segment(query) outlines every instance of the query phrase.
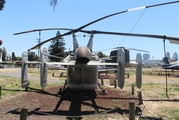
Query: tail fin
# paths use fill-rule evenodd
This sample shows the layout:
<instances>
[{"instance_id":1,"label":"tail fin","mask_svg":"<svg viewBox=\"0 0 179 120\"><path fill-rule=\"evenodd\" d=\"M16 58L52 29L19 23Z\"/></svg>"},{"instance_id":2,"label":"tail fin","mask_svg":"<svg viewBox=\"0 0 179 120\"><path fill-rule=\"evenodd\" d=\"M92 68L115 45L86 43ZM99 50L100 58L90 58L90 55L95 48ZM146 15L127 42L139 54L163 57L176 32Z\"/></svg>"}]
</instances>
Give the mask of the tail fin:
<instances>
[{"instance_id":1,"label":"tail fin","mask_svg":"<svg viewBox=\"0 0 179 120\"><path fill-rule=\"evenodd\" d=\"M166 56L168 59L169 61L170 59L170 53L168 52L167 51Z\"/></svg>"},{"instance_id":2,"label":"tail fin","mask_svg":"<svg viewBox=\"0 0 179 120\"><path fill-rule=\"evenodd\" d=\"M174 62L178 60L178 54L175 52L172 57L169 61L172 62Z\"/></svg>"},{"instance_id":3,"label":"tail fin","mask_svg":"<svg viewBox=\"0 0 179 120\"><path fill-rule=\"evenodd\" d=\"M17 60L17 59L14 52L12 52L12 60Z\"/></svg>"},{"instance_id":4,"label":"tail fin","mask_svg":"<svg viewBox=\"0 0 179 120\"><path fill-rule=\"evenodd\" d=\"M90 50L92 52L93 40L93 34L91 34L89 41L87 45L87 46Z\"/></svg>"},{"instance_id":5,"label":"tail fin","mask_svg":"<svg viewBox=\"0 0 179 120\"><path fill-rule=\"evenodd\" d=\"M143 54L143 60L146 60L150 58L150 54Z\"/></svg>"},{"instance_id":6,"label":"tail fin","mask_svg":"<svg viewBox=\"0 0 179 120\"><path fill-rule=\"evenodd\" d=\"M40 59L41 63L40 66L41 64L40 71L40 84L42 89L44 89L45 88L47 83L47 80L48 66L44 63L48 61L48 55L47 50L48 49L44 48L42 50L41 48L40 55Z\"/></svg>"},{"instance_id":7,"label":"tail fin","mask_svg":"<svg viewBox=\"0 0 179 120\"><path fill-rule=\"evenodd\" d=\"M78 43L76 37L75 33L74 35L73 33L73 45L74 53L75 51L78 47Z\"/></svg>"},{"instance_id":8,"label":"tail fin","mask_svg":"<svg viewBox=\"0 0 179 120\"><path fill-rule=\"evenodd\" d=\"M123 89L125 80L124 74L125 76L125 52L123 48L119 48L121 49L118 49L117 54L117 62L121 64L117 66L117 71L118 75L117 79L118 77L118 87L122 89Z\"/></svg>"},{"instance_id":9,"label":"tail fin","mask_svg":"<svg viewBox=\"0 0 179 120\"><path fill-rule=\"evenodd\" d=\"M28 53L27 52L23 52L22 55L21 69L21 82L22 88L27 88L28 86L28 64L25 63L28 61Z\"/></svg>"},{"instance_id":10,"label":"tail fin","mask_svg":"<svg viewBox=\"0 0 179 120\"><path fill-rule=\"evenodd\" d=\"M136 67L136 84L137 88L141 88L142 84L142 57L140 53L138 53L136 57L136 61L138 64Z\"/></svg>"},{"instance_id":11,"label":"tail fin","mask_svg":"<svg viewBox=\"0 0 179 120\"><path fill-rule=\"evenodd\" d=\"M163 61L165 64L169 64L168 57L164 57L163 60Z\"/></svg>"}]
</instances>

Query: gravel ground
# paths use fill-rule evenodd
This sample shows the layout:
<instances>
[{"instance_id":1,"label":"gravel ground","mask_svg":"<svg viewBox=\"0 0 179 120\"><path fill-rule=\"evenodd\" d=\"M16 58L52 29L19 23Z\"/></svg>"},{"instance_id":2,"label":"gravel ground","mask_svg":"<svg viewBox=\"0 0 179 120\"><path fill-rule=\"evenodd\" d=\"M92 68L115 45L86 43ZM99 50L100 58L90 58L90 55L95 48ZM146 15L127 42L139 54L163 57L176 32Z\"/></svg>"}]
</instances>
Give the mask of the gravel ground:
<instances>
[{"instance_id":1,"label":"gravel ground","mask_svg":"<svg viewBox=\"0 0 179 120\"><path fill-rule=\"evenodd\" d=\"M85 92L85 94L78 91L79 92L71 92L74 94L70 95L67 95L61 105L57 106L58 103L61 97L57 95L57 93L58 89L63 86L58 86L60 87L54 87L48 88L43 91L42 90L34 89L33 88L28 91L8 99L1 101L0 110L0 119L5 120L3 119L10 120L15 120L19 119L21 111L24 108L28 108L28 120L45 119L43 120L54 119L66 119L66 118L71 116L75 118L78 116L82 117L84 119L91 119L92 116L95 119L100 118L104 119L106 116L106 114L109 114L109 119L112 113L116 116L114 118L120 117L126 114L129 114L128 104L130 100L132 100L136 102L137 105L137 101L134 96L129 95L128 93L123 91L119 91L115 89L109 88L105 88L109 94L105 95L100 95L99 90L95 91L96 95L93 95L94 92L89 91ZM95 107L92 106L96 105L91 101L94 100L97 106L96 107L99 113L95 114ZM53 109L54 110L56 106L58 107L56 113L53 113ZM89 97L89 95L93 96L94 97ZM86 98L82 98L82 96L84 97ZM69 94L69 92L66 93Z\"/></svg>"}]
</instances>

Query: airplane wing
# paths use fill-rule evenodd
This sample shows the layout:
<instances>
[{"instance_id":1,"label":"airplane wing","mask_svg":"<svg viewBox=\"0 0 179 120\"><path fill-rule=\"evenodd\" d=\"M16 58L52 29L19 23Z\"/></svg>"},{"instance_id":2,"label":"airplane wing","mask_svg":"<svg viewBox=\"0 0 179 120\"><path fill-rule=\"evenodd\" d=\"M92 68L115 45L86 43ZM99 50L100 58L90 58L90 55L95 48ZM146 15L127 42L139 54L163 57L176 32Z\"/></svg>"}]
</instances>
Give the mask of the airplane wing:
<instances>
[{"instance_id":1,"label":"airplane wing","mask_svg":"<svg viewBox=\"0 0 179 120\"><path fill-rule=\"evenodd\" d=\"M179 64L174 64L172 65L173 64L166 66L164 64L163 68L165 69L169 68L168 69L172 68L170 69L174 68L179 67Z\"/></svg>"}]
</instances>

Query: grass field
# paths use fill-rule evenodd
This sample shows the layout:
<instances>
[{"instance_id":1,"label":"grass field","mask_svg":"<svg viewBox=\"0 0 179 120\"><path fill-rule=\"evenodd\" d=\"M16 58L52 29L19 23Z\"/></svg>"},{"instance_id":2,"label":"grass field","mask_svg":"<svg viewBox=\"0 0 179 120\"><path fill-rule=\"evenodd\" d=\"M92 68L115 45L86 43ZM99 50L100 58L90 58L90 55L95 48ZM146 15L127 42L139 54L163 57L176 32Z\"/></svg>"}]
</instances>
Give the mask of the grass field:
<instances>
[{"instance_id":1,"label":"grass field","mask_svg":"<svg viewBox=\"0 0 179 120\"><path fill-rule=\"evenodd\" d=\"M141 89L139 89L135 87L135 96L139 90L140 92L141 90L143 99L144 105L143 113L140 118L142 120L155 120L159 119L164 120L179 120L179 78L169 77L168 76L167 95L166 94L166 81L165 76L144 75L143 76L143 84ZM8 100L9 99L13 96L15 96L23 92L24 92L24 90L21 86L21 82L20 78L11 77L10 73L9 76L6 76L0 75L0 85L2 90L1 91L1 96L0 101ZM48 83L47 87L58 86L60 83L60 81L64 81L67 77L60 77L59 78L61 71L57 70L49 70L48 73L48 79L53 79L57 81L58 82L59 80L59 84L58 84L52 80L47 82ZM127 91L129 95L131 92L131 84L135 84L135 71L131 71L133 72L129 72L130 76L129 78L126 78L125 83L126 83L123 90L122 91L126 91ZM102 118L100 115L91 116L84 118L87 119L92 119L90 118L96 119L103 118L107 118L110 120L116 120L118 119L115 113L113 117L111 114L104 114ZM37 80L29 80L29 85L30 87L40 89L39 81ZM37 69L29 69L29 75L39 77L39 70ZM109 80L105 80L105 86L113 88L113 86L109 86ZM17 72L15 71L4 71L9 73L13 72ZM54 77L53 78L52 73L54 73ZM118 88L115 90L121 90ZM114 103L115 105L115 101L114 99Z\"/></svg>"}]
</instances>

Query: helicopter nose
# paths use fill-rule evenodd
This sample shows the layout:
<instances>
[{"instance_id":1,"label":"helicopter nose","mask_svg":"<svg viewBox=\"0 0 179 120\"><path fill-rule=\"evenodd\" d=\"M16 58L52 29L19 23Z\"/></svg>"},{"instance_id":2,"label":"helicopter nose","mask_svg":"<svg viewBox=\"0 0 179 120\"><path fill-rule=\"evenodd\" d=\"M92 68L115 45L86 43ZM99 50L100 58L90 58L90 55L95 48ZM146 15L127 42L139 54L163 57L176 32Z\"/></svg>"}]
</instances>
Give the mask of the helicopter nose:
<instances>
[{"instance_id":1,"label":"helicopter nose","mask_svg":"<svg viewBox=\"0 0 179 120\"><path fill-rule=\"evenodd\" d=\"M77 48L75 54L76 52L76 64L86 64L90 61L91 57L91 54L88 48L84 46L80 46L82 47Z\"/></svg>"}]
</instances>

